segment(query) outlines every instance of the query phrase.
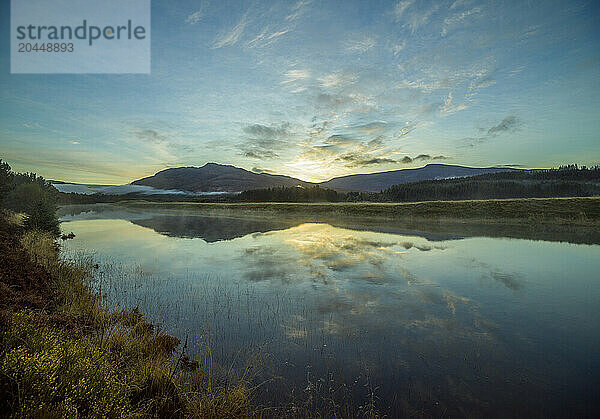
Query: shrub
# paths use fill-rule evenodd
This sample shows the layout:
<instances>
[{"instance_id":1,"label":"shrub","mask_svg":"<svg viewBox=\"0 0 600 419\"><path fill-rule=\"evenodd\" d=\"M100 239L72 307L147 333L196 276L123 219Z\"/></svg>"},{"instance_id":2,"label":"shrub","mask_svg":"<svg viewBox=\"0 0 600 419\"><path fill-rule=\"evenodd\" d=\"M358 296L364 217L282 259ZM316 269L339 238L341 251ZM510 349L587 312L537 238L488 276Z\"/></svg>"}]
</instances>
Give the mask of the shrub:
<instances>
[{"instance_id":1,"label":"shrub","mask_svg":"<svg viewBox=\"0 0 600 419\"><path fill-rule=\"evenodd\" d=\"M38 229L50 232L57 237L60 233L59 222L56 213L56 206L54 198L51 194L37 183L25 183L16 187L8 196L6 200L6 206L15 211L27 213L24 224L27 229Z\"/></svg>"},{"instance_id":2,"label":"shrub","mask_svg":"<svg viewBox=\"0 0 600 419\"><path fill-rule=\"evenodd\" d=\"M84 339L75 339L56 327L40 324L40 319L30 312L25 311L13 314L10 326L1 335L2 347L6 350L0 361L0 373L11 382L19 383L16 389L4 386L4 391L10 394L0 394L0 398L18 410L18 414L25 417L38 416L66 416L81 415L86 416L93 413L102 412L109 417L117 417L131 411L124 376L117 368L109 363L99 348Z\"/></svg>"}]
</instances>

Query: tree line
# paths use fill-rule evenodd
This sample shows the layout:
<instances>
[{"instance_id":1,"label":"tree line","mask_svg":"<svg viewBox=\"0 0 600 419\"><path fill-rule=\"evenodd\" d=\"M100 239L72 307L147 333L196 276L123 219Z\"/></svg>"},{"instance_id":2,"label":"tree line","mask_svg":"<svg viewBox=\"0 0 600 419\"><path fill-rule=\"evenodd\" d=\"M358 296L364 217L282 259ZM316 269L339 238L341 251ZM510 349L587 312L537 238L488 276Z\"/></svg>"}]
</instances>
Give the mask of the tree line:
<instances>
[{"instance_id":1,"label":"tree line","mask_svg":"<svg viewBox=\"0 0 600 419\"><path fill-rule=\"evenodd\" d=\"M482 199L572 197L600 196L600 166L591 167L572 165L561 166L555 169L510 171L475 176L423 181L395 185L379 192L359 192L355 191L343 192L317 186L311 187L278 187L250 190L239 193L214 196L150 195L135 193L124 195L110 195L98 194L88 195L58 192L41 177L31 173L20 174L11 172L9 166L3 162L0 177L1 185L9 185L10 193L0 190L6 197L6 206L16 209L41 212L41 208L48 208L55 204L89 204L103 202L109 203L132 199L144 199L163 202L178 201L201 202L409 202L433 200L459 200ZM35 221L37 216L33 216L31 223Z\"/></svg>"},{"instance_id":2,"label":"tree line","mask_svg":"<svg viewBox=\"0 0 600 419\"><path fill-rule=\"evenodd\" d=\"M434 200L461 200L484 199L525 198L573 197L600 196L600 166L591 167L572 165L565 165L555 169L514 171L485 174L476 176L422 181L395 185L379 192L340 192L315 186L311 188L289 187L281 187L244 191L233 200L245 202L407 202Z\"/></svg>"},{"instance_id":3,"label":"tree line","mask_svg":"<svg viewBox=\"0 0 600 419\"><path fill-rule=\"evenodd\" d=\"M59 192L41 176L39 176L34 173L19 173L13 172L9 164L0 159L0 209L8 209L20 213L25 213L24 226L29 229L39 229L49 231L58 236L60 233L59 222L56 213Z\"/></svg>"}]
</instances>

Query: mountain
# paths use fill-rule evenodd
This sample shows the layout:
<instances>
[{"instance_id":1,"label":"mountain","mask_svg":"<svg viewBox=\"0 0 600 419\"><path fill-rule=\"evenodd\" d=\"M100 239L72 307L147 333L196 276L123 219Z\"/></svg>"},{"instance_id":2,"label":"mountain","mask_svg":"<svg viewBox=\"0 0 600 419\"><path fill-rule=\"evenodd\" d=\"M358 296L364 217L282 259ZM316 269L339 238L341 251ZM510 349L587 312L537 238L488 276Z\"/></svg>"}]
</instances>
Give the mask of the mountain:
<instances>
[{"instance_id":1,"label":"mountain","mask_svg":"<svg viewBox=\"0 0 600 419\"><path fill-rule=\"evenodd\" d=\"M222 165L214 163L208 163L201 167L184 167L168 169L159 172L152 176L134 181L131 185L142 185L157 189L199 192L239 192L247 190L284 186L299 186L308 187L318 185L325 188L350 191L379 191L397 184L427 180L461 177L515 170L519 169L493 167L487 168L476 168L452 165L436 164L429 164L421 168L396 170L369 174L361 174L338 177L319 184L302 181L298 179L281 175L274 175L263 173L259 174L229 165Z\"/></svg>"},{"instance_id":2,"label":"mountain","mask_svg":"<svg viewBox=\"0 0 600 419\"><path fill-rule=\"evenodd\" d=\"M411 169L405 169L367 174L360 174L337 177L320 184L321 187L340 190L377 192L388 188L394 185L425 180L431 180L461 177L474 176L484 174L508 171L521 170L517 169L497 167L483 168L475 168L455 165L435 164L429 164L423 167Z\"/></svg>"},{"instance_id":3,"label":"mountain","mask_svg":"<svg viewBox=\"0 0 600 419\"><path fill-rule=\"evenodd\" d=\"M317 185L287 176L254 173L231 165L222 165L214 163L208 163L201 167L184 167L167 169L159 172L152 176L134 181L131 185L139 185L148 186L158 189L171 189L195 192L239 192L247 190L284 186L290 187L295 186L313 186Z\"/></svg>"}]
</instances>

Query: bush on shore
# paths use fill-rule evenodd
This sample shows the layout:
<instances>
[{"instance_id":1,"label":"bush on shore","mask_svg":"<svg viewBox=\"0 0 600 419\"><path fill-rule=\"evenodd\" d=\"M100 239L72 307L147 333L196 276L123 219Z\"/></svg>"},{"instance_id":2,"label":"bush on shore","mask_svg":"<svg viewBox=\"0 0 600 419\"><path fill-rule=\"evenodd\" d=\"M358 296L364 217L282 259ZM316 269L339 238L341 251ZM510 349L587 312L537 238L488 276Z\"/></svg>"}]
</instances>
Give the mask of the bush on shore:
<instances>
[{"instance_id":1,"label":"bush on shore","mask_svg":"<svg viewBox=\"0 0 600 419\"><path fill-rule=\"evenodd\" d=\"M7 212L0 216L0 240L8 241L2 249L16 254L2 254L5 264L0 272L0 291L20 283L19 275L30 276L42 269L50 279L50 289L29 287L31 293L42 293L36 298L21 299L25 304L10 306L4 299L0 310L0 416L17 417L114 417L133 416L156 417L248 417L248 390L244 384L222 389L211 388L207 383L210 378L200 366L192 361L179 348L179 340L162 332L147 321L137 309L117 311L108 310L100 297L92 288L94 264L90 258L83 257L76 261L62 260L53 232L26 229L6 225L18 219Z\"/></svg>"},{"instance_id":2,"label":"bush on shore","mask_svg":"<svg viewBox=\"0 0 600 419\"><path fill-rule=\"evenodd\" d=\"M36 229L47 231L57 237L60 233L59 222L56 215L58 191L42 177L38 176L34 173L14 173L11 168L7 163L0 160L0 208L5 208L20 213L25 213L24 227L31 230Z\"/></svg>"}]
</instances>

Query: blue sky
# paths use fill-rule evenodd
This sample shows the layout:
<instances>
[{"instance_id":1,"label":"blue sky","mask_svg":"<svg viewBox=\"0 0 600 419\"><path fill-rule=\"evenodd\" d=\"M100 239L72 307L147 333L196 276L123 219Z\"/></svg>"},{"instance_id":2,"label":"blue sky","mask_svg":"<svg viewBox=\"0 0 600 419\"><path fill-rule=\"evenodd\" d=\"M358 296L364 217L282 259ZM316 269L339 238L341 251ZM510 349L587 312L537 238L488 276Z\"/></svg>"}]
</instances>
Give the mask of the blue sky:
<instances>
[{"instance_id":1,"label":"blue sky","mask_svg":"<svg viewBox=\"0 0 600 419\"><path fill-rule=\"evenodd\" d=\"M311 181L325 180L334 176L415 167L432 162L475 166L518 165L525 167L551 167L563 163L596 164L600 162L600 5L595 1L489 1L290 1L275 2L189 1L152 1L152 66L150 75L11 75L9 43L10 2L3 0L0 54L0 157L20 171L34 171L48 178L76 182L121 184L169 167L200 165L209 162L231 164L251 170L280 173Z\"/></svg>"}]
</instances>

